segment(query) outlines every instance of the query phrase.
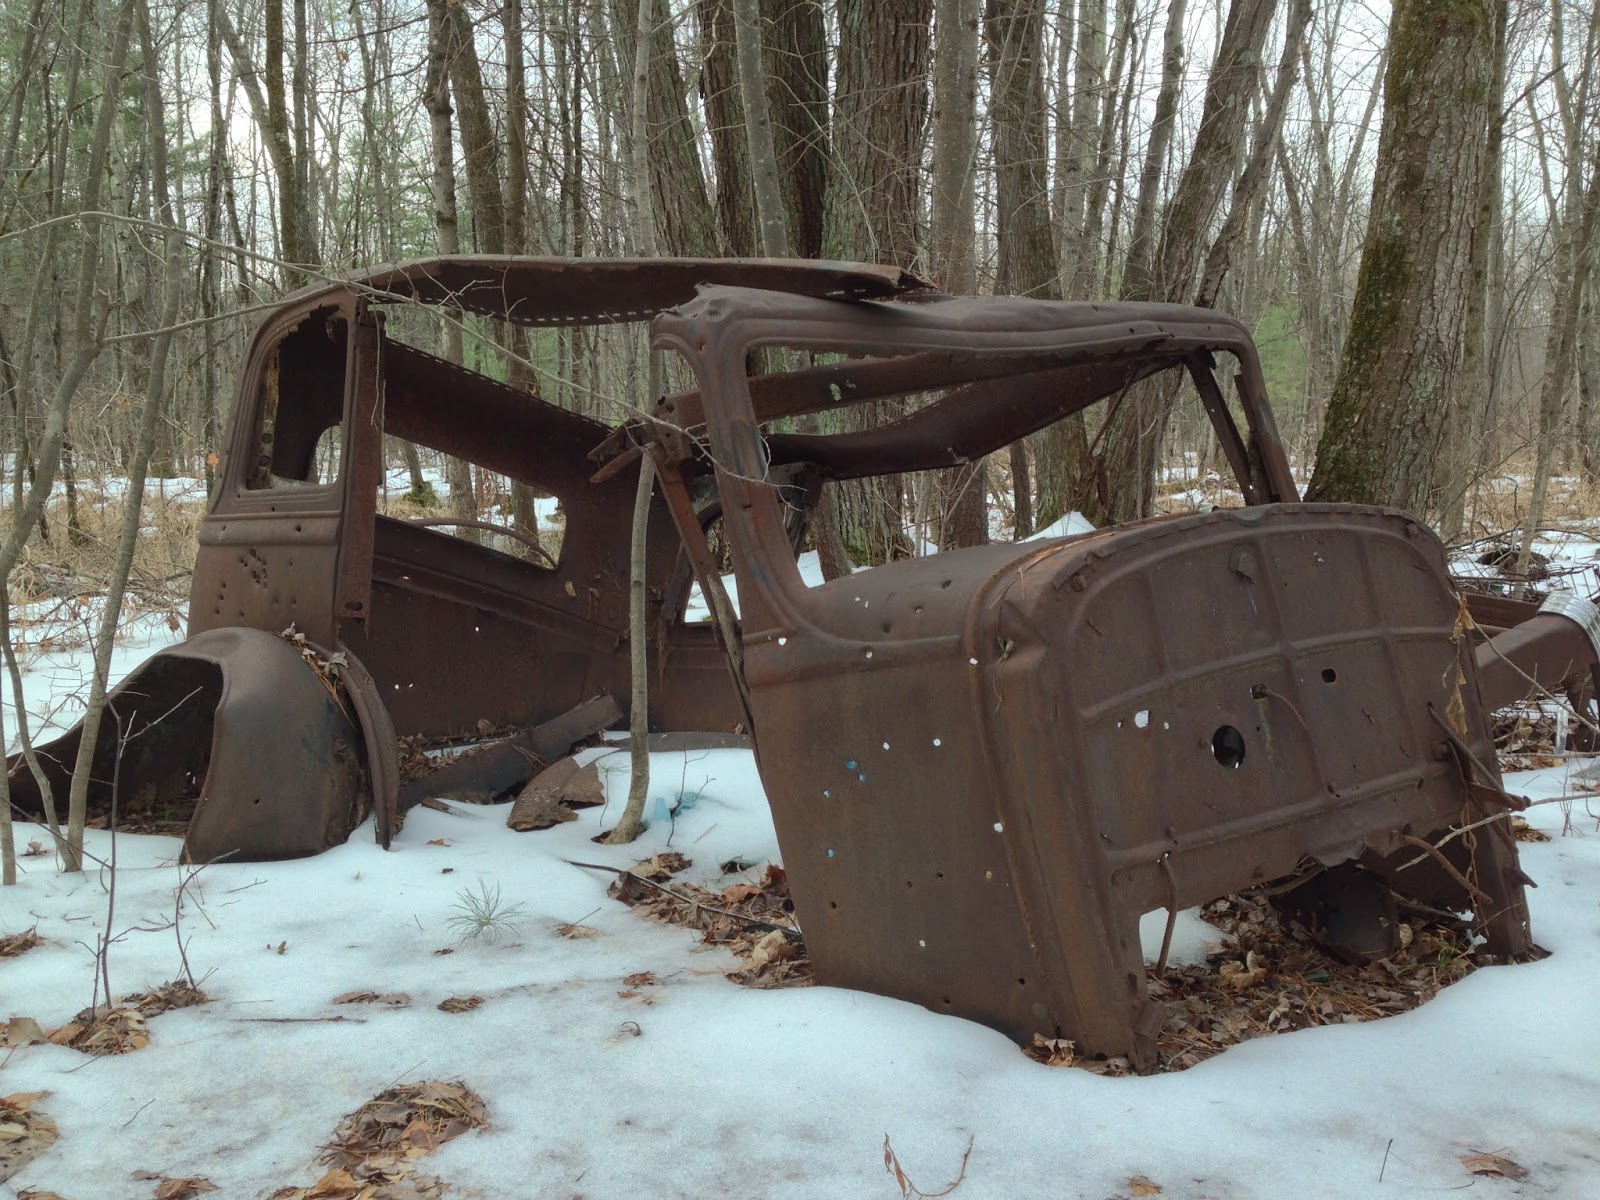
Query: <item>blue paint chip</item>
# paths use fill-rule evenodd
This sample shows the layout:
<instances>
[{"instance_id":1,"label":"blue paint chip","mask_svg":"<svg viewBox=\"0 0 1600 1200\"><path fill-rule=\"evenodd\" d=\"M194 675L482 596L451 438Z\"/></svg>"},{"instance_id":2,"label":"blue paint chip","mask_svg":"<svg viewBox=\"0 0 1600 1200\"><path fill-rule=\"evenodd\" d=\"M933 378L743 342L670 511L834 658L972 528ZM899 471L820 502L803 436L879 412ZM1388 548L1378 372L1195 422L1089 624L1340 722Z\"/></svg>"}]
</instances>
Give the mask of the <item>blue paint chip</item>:
<instances>
[{"instance_id":1,"label":"blue paint chip","mask_svg":"<svg viewBox=\"0 0 1600 1200\"><path fill-rule=\"evenodd\" d=\"M862 774L858 774L858 781L865 782L867 777L863 772Z\"/></svg>"},{"instance_id":2,"label":"blue paint chip","mask_svg":"<svg viewBox=\"0 0 1600 1200\"><path fill-rule=\"evenodd\" d=\"M835 857L835 851L831 848L829 848L826 853L830 859Z\"/></svg>"},{"instance_id":3,"label":"blue paint chip","mask_svg":"<svg viewBox=\"0 0 1600 1200\"><path fill-rule=\"evenodd\" d=\"M854 771L858 769L858 763L853 760L847 761L844 765L846 770Z\"/></svg>"},{"instance_id":4,"label":"blue paint chip","mask_svg":"<svg viewBox=\"0 0 1600 1200\"><path fill-rule=\"evenodd\" d=\"M831 798L831 790L824 789L822 793L824 798Z\"/></svg>"}]
</instances>

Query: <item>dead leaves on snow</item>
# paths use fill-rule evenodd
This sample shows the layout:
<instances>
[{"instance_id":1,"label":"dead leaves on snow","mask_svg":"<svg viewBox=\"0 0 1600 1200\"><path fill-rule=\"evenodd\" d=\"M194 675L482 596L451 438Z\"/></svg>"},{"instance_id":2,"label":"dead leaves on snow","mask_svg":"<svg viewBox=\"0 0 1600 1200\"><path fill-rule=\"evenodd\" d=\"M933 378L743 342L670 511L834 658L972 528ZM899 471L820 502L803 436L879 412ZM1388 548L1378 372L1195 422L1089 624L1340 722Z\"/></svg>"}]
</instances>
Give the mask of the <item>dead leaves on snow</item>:
<instances>
[{"instance_id":1,"label":"dead leaves on snow","mask_svg":"<svg viewBox=\"0 0 1600 1200\"><path fill-rule=\"evenodd\" d=\"M444 1142L487 1123L487 1109L481 1097L461 1082L426 1081L387 1089L342 1120L320 1160L332 1168L311 1188L285 1188L275 1192L269 1200L422 1200L443 1195L446 1186L441 1180L416 1173L415 1161L432 1153Z\"/></svg>"},{"instance_id":2,"label":"dead leaves on snow","mask_svg":"<svg viewBox=\"0 0 1600 1200\"><path fill-rule=\"evenodd\" d=\"M451 997L444 1000L437 1005L438 1010L450 1013L459 1013L471 1011L479 1007L483 1002L483 997L474 995L465 997Z\"/></svg>"},{"instance_id":3,"label":"dead leaves on snow","mask_svg":"<svg viewBox=\"0 0 1600 1200\"><path fill-rule=\"evenodd\" d=\"M793 913L786 873L776 864L768 864L758 883L738 882L717 893L684 881L665 882L693 864L679 852L658 854L619 875L608 893L653 920L700 930L705 943L725 946L747 962L745 969L729 973L727 978L742 985L761 988L807 986L813 982L810 965Z\"/></svg>"},{"instance_id":4,"label":"dead leaves on snow","mask_svg":"<svg viewBox=\"0 0 1600 1200\"><path fill-rule=\"evenodd\" d=\"M408 1007L412 1001L407 993L379 993L362 990L358 990L341 994L333 999L332 1003L337 1005L350 1004L372 1004L395 1008Z\"/></svg>"},{"instance_id":5,"label":"dead leaves on snow","mask_svg":"<svg viewBox=\"0 0 1600 1200\"><path fill-rule=\"evenodd\" d=\"M137 1007L120 1007L108 1009L103 1007L99 1010L85 1009L65 1025L48 1034L49 1042L70 1047L91 1055L103 1056L118 1055L144 1048L150 1041L145 1016Z\"/></svg>"},{"instance_id":6,"label":"dead leaves on snow","mask_svg":"<svg viewBox=\"0 0 1600 1200\"><path fill-rule=\"evenodd\" d=\"M168 1177L156 1172L140 1170L133 1173L133 1178L137 1180L153 1180L158 1182L152 1200L192 1200L204 1194L218 1191L217 1186L205 1177Z\"/></svg>"},{"instance_id":7,"label":"dead leaves on snow","mask_svg":"<svg viewBox=\"0 0 1600 1200\"><path fill-rule=\"evenodd\" d=\"M0 1181L4 1181L57 1140L58 1131L55 1121L34 1106L49 1093L32 1092L0 1097Z\"/></svg>"},{"instance_id":8,"label":"dead leaves on snow","mask_svg":"<svg viewBox=\"0 0 1600 1200\"><path fill-rule=\"evenodd\" d=\"M1460 1161L1473 1175L1505 1178L1513 1180L1522 1179L1528 1175L1528 1170L1510 1158L1497 1154L1476 1153L1460 1156Z\"/></svg>"},{"instance_id":9,"label":"dead leaves on snow","mask_svg":"<svg viewBox=\"0 0 1600 1200\"><path fill-rule=\"evenodd\" d=\"M46 1035L49 1042L70 1047L92 1055L104 1056L124 1054L143 1048L150 1043L147 1019L171 1010L207 1003L210 997L185 981L172 981L157 988L127 996L116 1007L81 1010L71 1021Z\"/></svg>"},{"instance_id":10,"label":"dead leaves on snow","mask_svg":"<svg viewBox=\"0 0 1600 1200\"><path fill-rule=\"evenodd\" d=\"M17 957L43 943L44 939L38 936L35 927L16 934L0 937L0 959Z\"/></svg>"}]
</instances>

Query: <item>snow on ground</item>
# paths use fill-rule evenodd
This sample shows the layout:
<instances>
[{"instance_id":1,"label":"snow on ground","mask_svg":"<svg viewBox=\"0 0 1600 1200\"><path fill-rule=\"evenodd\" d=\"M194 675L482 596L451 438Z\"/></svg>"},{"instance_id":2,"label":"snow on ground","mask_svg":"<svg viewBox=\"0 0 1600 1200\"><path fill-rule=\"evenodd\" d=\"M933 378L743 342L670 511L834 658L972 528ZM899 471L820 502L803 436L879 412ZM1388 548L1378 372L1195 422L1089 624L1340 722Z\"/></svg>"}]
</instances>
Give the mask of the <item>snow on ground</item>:
<instances>
[{"instance_id":1,"label":"snow on ground","mask_svg":"<svg viewBox=\"0 0 1600 1200\"><path fill-rule=\"evenodd\" d=\"M103 597L94 596L13 606L11 616L14 642L23 684L23 702L28 715L30 737L37 743L63 732L82 718L92 679L92 658L83 648L92 641L103 607ZM106 681L111 688L156 651L183 640L187 614L181 609L125 612L115 639ZM8 755L20 747L14 695L8 681L0 690L0 716Z\"/></svg>"},{"instance_id":2,"label":"snow on ground","mask_svg":"<svg viewBox=\"0 0 1600 1200\"><path fill-rule=\"evenodd\" d=\"M1316 1028L1240 1044L1182 1074L1119 1079L1035 1064L997 1032L896 1000L825 987L757 992L725 980L738 961L682 929L650 924L605 895L609 877L572 861L625 865L671 845L695 860L691 879L725 886L718 863L779 859L771 818L748 752L654 755L649 830L634 847L603 847L588 840L613 822L627 788L627 755L608 754L601 767L612 803L545 832L517 834L504 827L508 806L414 811L388 853L365 824L342 846L306 861L179 868L174 838L117 837L111 983L119 996L178 976L177 912L189 962L214 1002L152 1017L150 1046L119 1058L93 1058L51 1044L0 1050L0 1096L40 1091L61 1140L0 1187L0 1200L34 1187L79 1200L149 1197L157 1185L134 1172L209 1177L221 1197L253 1199L321 1176L317 1155L342 1117L396 1082L461 1078L487 1100L492 1126L456 1139L419 1165L462 1197L900 1197L883 1164L884 1137L920 1189L935 1193L954 1180L971 1145L957 1199L1133 1197L1140 1176L1173 1200L1439 1196L1444 1193L1593 1200L1600 1187L1600 799L1536 805L1526 815L1554 840L1521 847L1536 938L1552 955L1539 963L1477 971L1416 1011L1377 1022ZM20 859L20 886L0 890L0 936L36 926L46 944L0 964L0 1019L26 1015L53 1029L92 1001L93 943L108 921L109 867L65 877L47 855ZM29 710L48 711L88 678L81 650L38 651L25 677ZM449 921L481 886L521 911L501 941L459 940ZM1569 794L1587 762L1507 777L1509 790L1543 798ZM152 614L118 645L118 674L176 635ZM1477 1152L1505 1154L1530 1172L1521 1181L1471 1176L1458 1159ZM1215 929L1181 913L1173 957L1198 960ZM409 1007L333 1005L332 998L355 990L408 993ZM1160 943L1164 913L1143 922L1147 954ZM87 851L109 862L111 836L90 831ZM443 999L482 996L470 1012L440 1012ZM570 941L557 928L576 921L596 935ZM653 971L658 987L624 986L625 976ZM19 850L44 831L19 824Z\"/></svg>"},{"instance_id":3,"label":"snow on ground","mask_svg":"<svg viewBox=\"0 0 1600 1200\"><path fill-rule=\"evenodd\" d=\"M1428 1197L1469 1187L1490 1195L1590 1198L1600 1194L1600 1019L1600 806L1578 805L1569 837L1557 804L1529 811L1554 841L1522 847L1537 938L1553 955L1536 964L1480 970L1403 1017L1259 1038L1176 1075L1119 1079L1034 1064L1000 1033L895 1000L826 987L756 992L722 978L737 962L684 930L647 923L604 894L610 877L566 860L624 865L669 845L693 857L695 878L722 882L717 863L777 857L770 818L748 753L717 751L654 756L652 798L698 797L673 823L658 820L634 847L601 847L588 839L615 818L627 785L626 754L611 755L605 772L612 804L548 831L518 835L504 828L507 806L414 812L387 854L364 825L346 844L309 861L211 865L189 882L181 916L189 961L214 1002L152 1018L150 1047L118 1058L90 1058L58 1046L28 1046L0 1056L0 1094L44 1091L61 1140L10 1180L10 1188L51 1188L74 1200L121 1200L153 1191L133 1171L209 1177L226 1197L259 1197L322 1174L314 1159L341 1117L395 1082L462 1078L488 1101L492 1128L455 1139L422 1165L464 1197L896 1197L883 1163L884 1135L918 1187L935 1192L953 1179L971 1142L961 1197L1128 1197L1134 1175L1155 1181L1165 1197L1278 1200L1284 1197ZM0 1011L59 1025L91 1001L93 939L106 920L108 870L63 877L48 856L22 859L22 884L0 893L0 933L36 926L48 944L0 965ZM119 995L179 973L172 919L181 870L172 838L120 836L110 974ZM496 944L458 940L448 923L463 892L486 884L522 910L517 931ZM1504 1153L1530 1170L1526 1180L1474 1179L1457 1158L1476 1151ZM353 990L409 993L410 1007L333 1006L332 998ZM1511 789L1552 796L1569 786L1561 770L1512 777ZM444 998L483 996L472 1012L439 1012ZM593 927L596 937L570 941L556 932L567 921ZM626 988L625 975L654 971L659 987ZM88 850L108 859L110 836L91 832Z\"/></svg>"}]
</instances>

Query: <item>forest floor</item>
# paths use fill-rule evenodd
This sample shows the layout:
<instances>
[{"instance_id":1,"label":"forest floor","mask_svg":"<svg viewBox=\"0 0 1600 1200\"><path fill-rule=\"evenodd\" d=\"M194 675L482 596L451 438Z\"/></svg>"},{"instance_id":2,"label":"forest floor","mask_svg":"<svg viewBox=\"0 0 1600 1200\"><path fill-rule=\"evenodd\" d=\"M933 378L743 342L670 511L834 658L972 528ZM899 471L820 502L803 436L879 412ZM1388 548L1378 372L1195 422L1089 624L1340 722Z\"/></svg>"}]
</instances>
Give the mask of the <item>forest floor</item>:
<instances>
[{"instance_id":1,"label":"forest floor","mask_svg":"<svg viewBox=\"0 0 1600 1200\"><path fill-rule=\"evenodd\" d=\"M704 929L651 888L612 895L613 873L644 860L667 889L789 926L771 814L747 751L654 755L650 830L632 847L594 845L627 794L626 754L603 759L608 804L540 833L506 828L507 805L413 810L388 853L376 846L370 821L327 854L294 862L180 867L177 837L89 831L90 871L63 876L49 852L22 856L20 886L0 891L0 1179L0 1196L178 1200L195 1195L316 1200L398 1197L914 1197L1167 1197L1208 1200L1435 1195L1457 1191L1586 1200L1600 1194L1600 793L1600 759L1521 756L1506 787L1533 800L1521 849L1535 936L1548 958L1477 970L1460 929L1413 921L1409 947L1377 966L1353 969L1303 943L1258 903L1233 899L1180 915L1170 966L1151 994L1168 1007L1160 1073L1138 1078L1049 1042L1024 1049L988 1028L883 997L813 985L793 939L721 920ZM83 649L65 638L28 654L29 708L54 708L89 675ZM178 634L159 605L131 620L121 670ZM1590 569L1596 543L1579 528L1541 546L1559 569ZM42 828L17 826L19 851L49 844ZM110 1019L87 1011L108 985L117 1005ZM1158 912L1143 930L1152 959L1165 924Z\"/></svg>"}]
</instances>

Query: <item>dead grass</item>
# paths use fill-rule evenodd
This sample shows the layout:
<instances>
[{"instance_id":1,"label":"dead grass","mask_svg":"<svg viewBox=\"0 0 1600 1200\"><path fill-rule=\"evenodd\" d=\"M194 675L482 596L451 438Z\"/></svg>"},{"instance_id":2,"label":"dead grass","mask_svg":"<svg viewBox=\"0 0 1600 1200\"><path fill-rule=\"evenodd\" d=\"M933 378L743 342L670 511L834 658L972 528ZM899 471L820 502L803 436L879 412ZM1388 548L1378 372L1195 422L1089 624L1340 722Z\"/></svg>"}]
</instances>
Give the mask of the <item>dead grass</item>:
<instances>
[{"instance_id":1,"label":"dead grass","mask_svg":"<svg viewBox=\"0 0 1600 1200\"><path fill-rule=\"evenodd\" d=\"M1466 497L1467 538L1483 537L1510 531L1520 531L1526 517L1531 496L1534 465L1531 460L1511 462L1499 475L1482 480ZM1595 532L1594 520L1600 512L1600 480L1585 480L1575 475L1559 475L1552 478L1546 500L1542 524L1553 529L1567 528L1586 533Z\"/></svg>"}]
</instances>

